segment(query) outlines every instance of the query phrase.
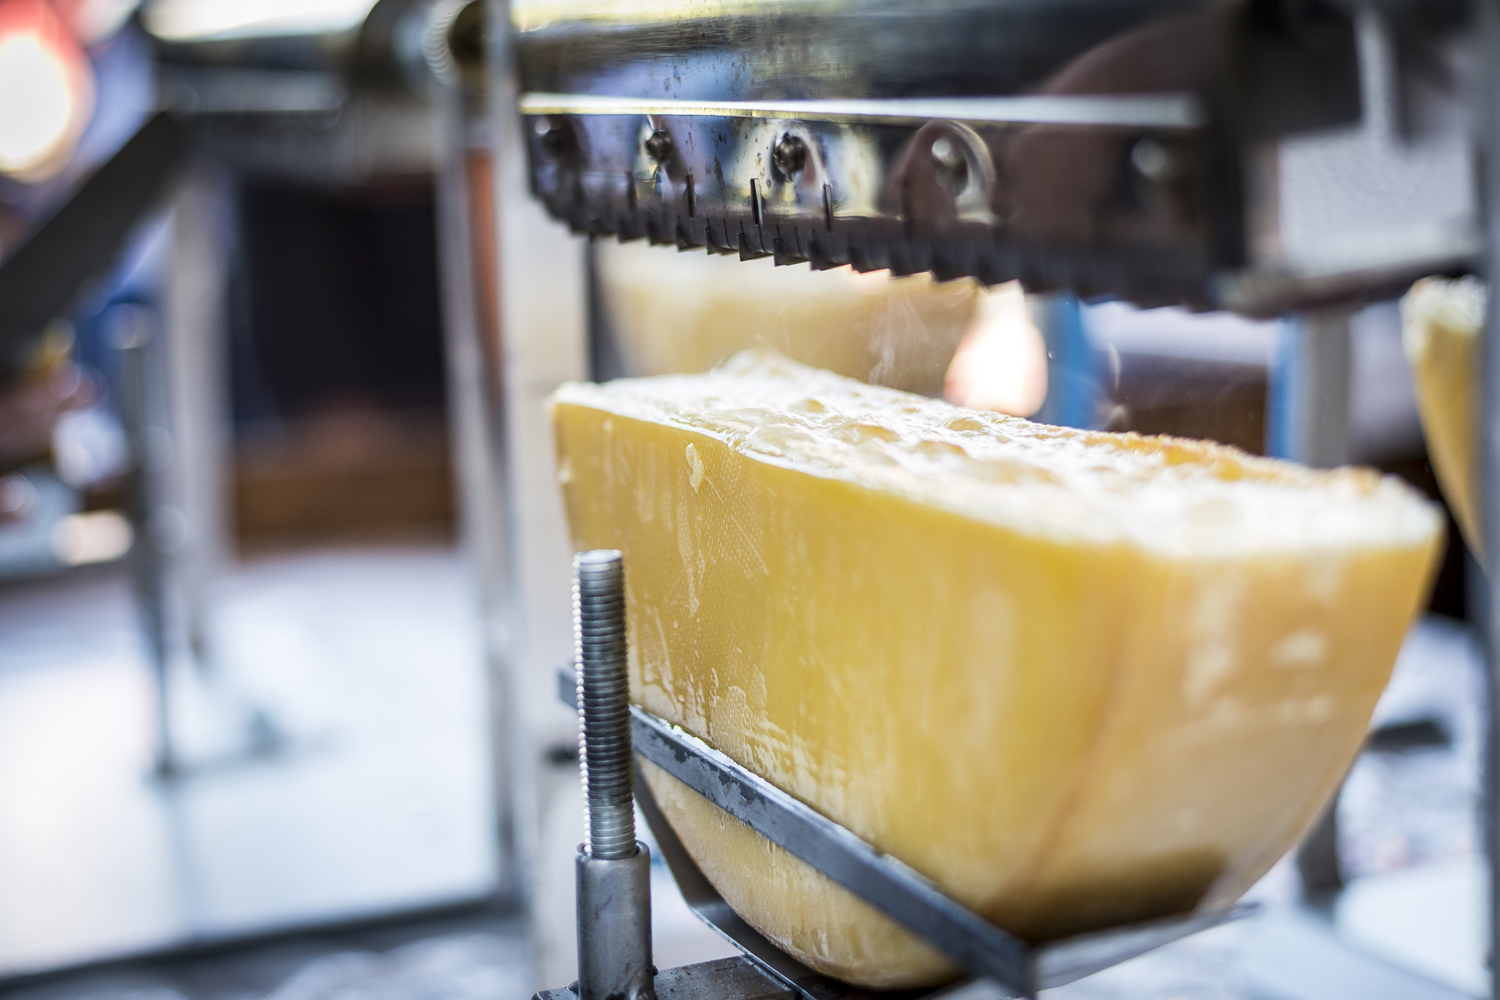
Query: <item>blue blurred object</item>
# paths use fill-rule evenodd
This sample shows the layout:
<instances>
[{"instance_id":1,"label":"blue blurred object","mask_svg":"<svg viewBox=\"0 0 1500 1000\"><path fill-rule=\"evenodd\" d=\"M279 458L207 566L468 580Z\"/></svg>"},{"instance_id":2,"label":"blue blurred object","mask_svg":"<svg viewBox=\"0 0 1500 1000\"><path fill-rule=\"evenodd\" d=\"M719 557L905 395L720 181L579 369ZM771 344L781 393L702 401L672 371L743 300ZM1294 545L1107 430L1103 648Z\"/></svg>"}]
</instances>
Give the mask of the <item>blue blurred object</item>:
<instances>
[{"instance_id":1,"label":"blue blurred object","mask_svg":"<svg viewBox=\"0 0 1500 1000\"><path fill-rule=\"evenodd\" d=\"M1084 325L1083 311L1078 299L1069 293L1036 297L1034 316L1047 348L1048 358L1048 391L1043 407L1031 418L1040 422L1085 429L1096 427L1099 392L1099 366Z\"/></svg>"}]
</instances>

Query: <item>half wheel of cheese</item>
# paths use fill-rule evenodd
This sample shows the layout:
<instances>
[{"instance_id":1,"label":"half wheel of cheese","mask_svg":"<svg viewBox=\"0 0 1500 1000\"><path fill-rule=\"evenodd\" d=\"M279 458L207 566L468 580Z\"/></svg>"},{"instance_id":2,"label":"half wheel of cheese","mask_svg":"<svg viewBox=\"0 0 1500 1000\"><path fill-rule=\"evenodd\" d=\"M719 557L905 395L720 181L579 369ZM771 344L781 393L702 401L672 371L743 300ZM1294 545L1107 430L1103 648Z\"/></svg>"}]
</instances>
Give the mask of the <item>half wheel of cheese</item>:
<instances>
[{"instance_id":1,"label":"half wheel of cheese","mask_svg":"<svg viewBox=\"0 0 1500 1000\"><path fill-rule=\"evenodd\" d=\"M1009 931L1034 942L1147 917L1229 906L1310 827L1357 752L1404 635L1426 592L1443 530L1434 507L1398 481L1364 470L1317 471L1204 442L1062 429L877 388L771 356L743 354L712 373L564 385L553 400L562 484L573 535L579 548L619 548L625 555L632 697L924 874L954 898ZM659 771L648 778L667 818L705 873L745 920L813 968L855 983L888 989L940 981L955 971L939 951Z\"/></svg>"}]
</instances>

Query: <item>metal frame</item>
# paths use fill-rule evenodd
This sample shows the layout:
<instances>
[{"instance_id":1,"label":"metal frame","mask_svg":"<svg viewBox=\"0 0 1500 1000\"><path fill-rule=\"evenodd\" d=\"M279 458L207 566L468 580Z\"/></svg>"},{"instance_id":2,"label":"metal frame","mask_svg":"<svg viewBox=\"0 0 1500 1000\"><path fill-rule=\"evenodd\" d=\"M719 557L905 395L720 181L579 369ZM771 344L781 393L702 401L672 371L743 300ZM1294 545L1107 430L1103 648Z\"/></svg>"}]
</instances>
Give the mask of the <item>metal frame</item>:
<instances>
[{"instance_id":1,"label":"metal frame","mask_svg":"<svg viewBox=\"0 0 1500 1000\"><path fill-rule=\"evenodd\" d=\"M1457 238L1440 253L1426 253L1421 245L1400 247L1411 267L1368 265L1348 271L1287 265L1285 275L1273 268L1222 290L1223 302L1243 309L1264 302L1285 302L1297 300L1316 302L1331 302L1355 297L1366 289L1396 290L1415 273L1411 268L1429 271L1466 267L1477 262L1468 238ZM1476 228L1483 237L1482 271L1500 276L1500 100L1493 95L1500 95L1500 0L1476 0L1470 4L1448 5L1444 10L1470 9L1477 14L1476 37L1480 54L1494 54L1493 58L1479 59L1476 91L1467 95L1475 113L1473 137L1481 151L1479 176L1480 202ZM528 131L520 130L515 102L520 97L515 68L510 61L508 6L503 0L489 0L497 29L492 31L493 53L502 55L495 65L496 97L508 97L512 104L498 99L492 112L498 136L524 137L545 153L548 142L556 150L568 151L550 122L540 121L540 116L558 114L586 121L603 113L576 103L565 108L549 93L568 89L564 84L545 77L531 86L538 92L529 96L521 112L538 116ZM1482 370L1478 374L1483 413L1480 443L1486 498L1484 510L1488 555L1492 563L1500 566L1500 314L1500 309L1492 309L1487 316ZM818 120L816 107L788 108L785 101L763 107L755 102L714 101L691 109L678 104L673 93L664 104L653 97L651 107L631 107L630 112L645 119L657 116L691 118L744 115L748 131L758 126L750 118L780 117L780 113L795 110L797 119ZM1481 603L1488 619L1482 623L1490 668L1489 714L1492 720L1500 715L1500 684L1495 679L1500 670L1500 588L1487 593ZM1500 823L1495 820L1496 805L1500 802L1500 743L1491 726L1487 755L1486 852L1491 859L1500 858ZM514 537L527 538L536 529L535 510L523 510L535 501L536 478L512 475L506 507L517 525L525 523L525 530L513 526ZM642 221L641 231L627 234L647 236L667 242L697 243L696 228L685 237L676 230L676 213L667 212L665 203L651 220L653 232ZM680 178L665 177L647 193L659 199L668 195L694 210L701 192L687 184L668 185ZM1418 5L1394 2L1375 5L1399 27L1404 29L1421 20ZM1492 953L1500 955L1500 884L1500 864L1491 864L1493 887L1491 910ZM701 905L694 903L695 910L723 933L732 923L728 917L719 920L714 914L716 905L727 915L727 905L705 897ZM1310 451L1333 452L1339 444L1337 433L1307 441ZM521 185L511 182L502 187L501 199L526 200ZM773 241L759 240L747 250L751 254L784 251ZM506 323L508 338L526 339L534 331ZM1304 390L1315 398L1324 387L1319 377L1313 374ZM745 201L752 215L763 206L758 190L755 197ZM549 540L554 536L550 517L543 517L542 530ZM809 217L815 224L823 217L820 204L814 203ZM625 192L634 207L642 191L632 186ZM524 657L533 670L541 650L536 649ZM513 582L522 562L535 565L531 559L519 559L512 563ZM1338 328L1338 317L1329 314L1327 324L1315 323L1311 325ZM565 336L570 346L584 343L569 330ZM531 403L506 400L507 412ZM541 472L541 464L524 463L528 474ZM575 188L559 186L558 193L571 198ZM1320 342L1329 347L1328 331L1318 330ZM1492 993L1500 998L1500 969ZM515 429L510 440L519 444L524 436ZM692 879L678 876L686 893ZM618 47L620 41L611 34L607 44ZM886 93L872 92L860 96L887 97ZM732 44L726 50L732 57L738 51ZM644 175L655 180L654 171L644 170ZM551 483L543 479L539 488L550 488ZM549 585L539 590L548 593L556 589ZM781 134L765 136L774 143ZM734 41L743 45L745 39L735 35ZM735 241L742 254L748 249ZM718 249L730 248L728 239ZM552 597L526 599L552 601ZM564 33L559 27L554 33L561 37ZM648 139L653 131L641 132ZM512 473L524 471L516 465ZM502 266L502 276L510 266ZM535 393L535 383L527 387Z\"/></svg>"},{"instance_id":2,"label":"metal frame","mask_svg":"<svg viewBox=\"0 0 1500 1000\"><path fill-rule=\"evenodd\" d=\"M636 754L939 948L971 973L1021 996L1072 982L1192 934L1252 914L1257 907L1243 904L1225 912L1187 915L1139 922L1039 944L1021 941L947 896L927 878L684 730L631 705L631 740ZM864 1000L872 996L913 998L941 992L945 988L874 993L824 977L792 958L741 919L705 877L662 814L645 780L635 781L636 800L688 904L701 919L804 1000ZM576 686L571 672L558 671L558 696L564 703L575 704Z\"/></svg>"},{"instance_id":3,"label":"metal frame","mask_svg":"<svg viewBox=\"0 0 1500 1000\"><path fill-rule=\"evenodd\" d=\"M496 242L498 319L495 383L500 395L490 459L505 488L498 512L505 574L489 595L498 605L488 630L498 664L497 695L504 700L494 728L509 763L510 816L505 835L514 846L512 869L522 877L517 887L529 921L534 975L541 984L571 978L576 969L573 849L581 835L578 778L572 748L576 745L577 719L554 702L549 670L571 657L570 543L555 479L555 464L546 398L561 382L588 377L585 241L556 226L530 194L517 102L519 91L511 44L511 13L509 0L484 0L488 70L485 93L493 169L493 224Z\"/></svg>"},{"instance_id":4,"label":"metal frame","mask_svg":"<svg viewBox=\"0 0 1500 1000\"><path fill-rule=\"evenodd\" d=\"M1140 922L1035 945L1017 939L949 898L921 874L872 846L706 744L638 708L631 707L633 736L638 754L935 945L972 972L1024 996L1075 981L1182 938L1254 913L1254 905L1241 905L1229 911ZM661 813L645 781L637 782L637 801L690 907L700 918L806 1000L851 1000L876 995L821 976L788 956L738 917L702 874ZM912 997L946 992L942 989L878 993Z\"/></svg>"},{"instance_id":5,"label":"metal frame","mask_svg":"<svg viewBox=\"0 0 1500 1000\"><path fill-rule=\"evenodd\" d=\"M828 0L786 6L712 0L681 11L658 3L622 8L593 0L521 10L514 31L535 194L577 231L795 262L979 278L989 284L1018 277L1032 291L1059 290L1272 315L1293 307L1317 307L1374 292L1396 294L1415 277L1477 263L1481 247L1457 97L1436 76L1460 74L1447 47L1465 3L1353 0L1314 5L1148 0L1044 4L878 0L854 8ZM1376 209L1345 194L1340 178L1388 192Z\"/></svg>"},{"instance_id":6,"label":"metal frame","mask_svg":"<svg viewBox=\"0 0 1500 1000\"><path fill-rule=\"evenodd\" d=\"M1478 0L1476 9L1480 64L1475 126L1479 157L1478 179L1485 246L1482 268L1490 287L1481 347L1476 400L1481 408L1477 445L1483 488L1482 509L1485 561L1490 568L1500 566L1500 315L1494 286L1500 277L1500 1ZM1480 584L1485 588L1483 600L1471 603L1482 611L1481 632L1487 660L1489 685L1487 704L1489 722L1484 759L1486 769L1483 841L1490 869L1490 936L1491 998L1500 998L1500 905L1500 795L1500 675L1500 587L1493 586L1493 576Z\"/></svg>"}]
</instances>

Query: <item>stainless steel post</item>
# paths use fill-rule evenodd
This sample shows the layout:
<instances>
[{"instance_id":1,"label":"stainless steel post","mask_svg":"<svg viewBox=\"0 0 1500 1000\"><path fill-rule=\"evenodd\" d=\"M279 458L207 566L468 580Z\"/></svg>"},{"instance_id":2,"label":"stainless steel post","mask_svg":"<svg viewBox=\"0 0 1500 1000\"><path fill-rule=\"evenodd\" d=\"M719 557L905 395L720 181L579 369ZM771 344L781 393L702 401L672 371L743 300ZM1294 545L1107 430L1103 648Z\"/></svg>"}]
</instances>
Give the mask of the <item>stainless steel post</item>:
<instances>
[{"instance_id":1,"label":"stainless steel post","mask_svg":"<svg viewBox=\"0 0 1500 1000\"><path fill-rule=\"evenodd\" d=\"M542 204L531 196L522 121L517 108L519 85L510 47L510 0L486 0L489 140L493 151L494 300L497 304L502 427L497 441L504 496L495 498L504 530L504 613L502 635L507 704L499 731L506 734L515 869L525 903L536 986L562 981L576 969L572 849L578 841L577 776L568 751L575 737L577 720L555 697L554 668L570 660L569 537L556 476L555 449L546 400L560 382L588 377L585 242L551 219Z\"/></svg>"},{"instance_id":2,"label":"stainless steel post","mask_svg":"<svg viewBox=\"0 0 1500 1000\"><path fill-rule=\"evenodd\" d=\"M507 608L503 473L505 420L500 352L493 177L493 153L485 92L484 7L482 0L452 0L434 5L429 15L426 55L434 78L434 135L437 172L437 221L450 420L462 548L478 577L489 695L491 752L498 837L501 896L522 897L514 853L510 771L510 690L505 665L505 629Z\"/></svg>"},{"instance_id":3,"label":"stainless steel post","mask_svg":"<svg viewBox=\"0 0 1500 1000\"><path fill-rule=\"evenodd\" d=\"M1500 311L1495 300L1495 284L1500 275L1500 0L1484 0L1476 11L1479 47L1478 133L1481 211L1485 236L1484 274L1490 287L1481 348L1479 399L1483 408L1478 437L1483 475L1482 522L1488 572L1484 587L1482 632L1487 655L1488 675L1483 831L1491 888L1489 942L1491 996L1500 1000L1500 884L1500 824L1497 820L1497 806L1500 802L1500 741L1497 737L1497 670L1500 666L1500 589L1492 585L1496 567L1500 565Z\"/></svg>"},{"instance_id":4,"label":"stainless steel post","mask_svg":"<svg viewBox=\"0 0 1500 1000\"><path fill-rule=\"evenodd\" d=\"M631 728L628 699L623 563L620 551L595 549L574 559L574 608L583 781L587 798L588 838L576 855L579 992L580 1000L654 1000L654 968L652 964L649 852L634 836Z\"/></svg>"},{"instance_id":5,"label":"stainless steel post","mask_svg":"<svg viewBox=\"0 0 1500 1000\"><path fill-rule=\"evenodd\" d=\"M233 553L226 488L230 442L229 378L225 352L227 341L227 291L234 218L231 181L221 167L202 159L189 163L171 205L171 259L162 306L162 362L172 465L166 470L163 503L154 514L162 530L176 536L167 547L167 570L172 576L181 634L199 670L212 673L208 621L211 593Z\"/></svg>"},{"instance_id":6,"label":"stainless steel post","mask_svg":"<svg viewBox=\"0 0 1500 1000\"><path fill-rule=\"evenodd\" d=\"M1304 312L1289 323L1284 332L1279 391L1282 396L1278 428L1280 440L1271 442L1274 453L1317 467L1333 467L1349 462L1349 391L1351 360L1350 330L1351 308L1337 306Z\"/></svg>"},{"instance_id":7,"label":"stainless steel post","mask_svg":"<svg viewBox=\"0 0 1500 1000\"><path fill-rule=\"evenodd\" d=\"M118 356L120 405L131 452L131 468L128 480L128 508L135 536L130 555L133 582L147 654L156 684L157 730L156 772L163 777L174 776L179 766L173 745L169 677L170 645L167 616L167 572L159 536L153 526L153 517L160 504L165 429L161 416L153 413L153 400L159 405L164 392L158 383L161 366L147 354L161 349L153 317L144 306L129 304L116 306L109 311L107 331Z\"/></svg>"}]
</instances>

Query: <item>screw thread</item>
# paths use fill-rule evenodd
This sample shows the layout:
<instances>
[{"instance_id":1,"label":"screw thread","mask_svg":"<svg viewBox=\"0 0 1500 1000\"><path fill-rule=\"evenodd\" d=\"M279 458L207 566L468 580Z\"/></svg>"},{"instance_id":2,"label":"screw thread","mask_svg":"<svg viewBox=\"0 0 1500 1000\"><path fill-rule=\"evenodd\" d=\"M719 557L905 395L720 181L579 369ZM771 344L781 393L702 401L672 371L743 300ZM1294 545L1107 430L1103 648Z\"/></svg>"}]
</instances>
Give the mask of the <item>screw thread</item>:
<instances>
[{"instance_id":1,"label":"screw thread","mask_svg":"<svg viewBox=\"0 0 1500 1000\"><path fill-rule=\"evenodd\" d=\"M586 823L590 853L596 858L617 859L632 857L636 851L633 806L632 755L627 673L623 557L618 550L595 550L579 554L574 561L574 611L578 696L581 724L580 760L584 792L587 800Z\"/></svg>"}]
</instances>

